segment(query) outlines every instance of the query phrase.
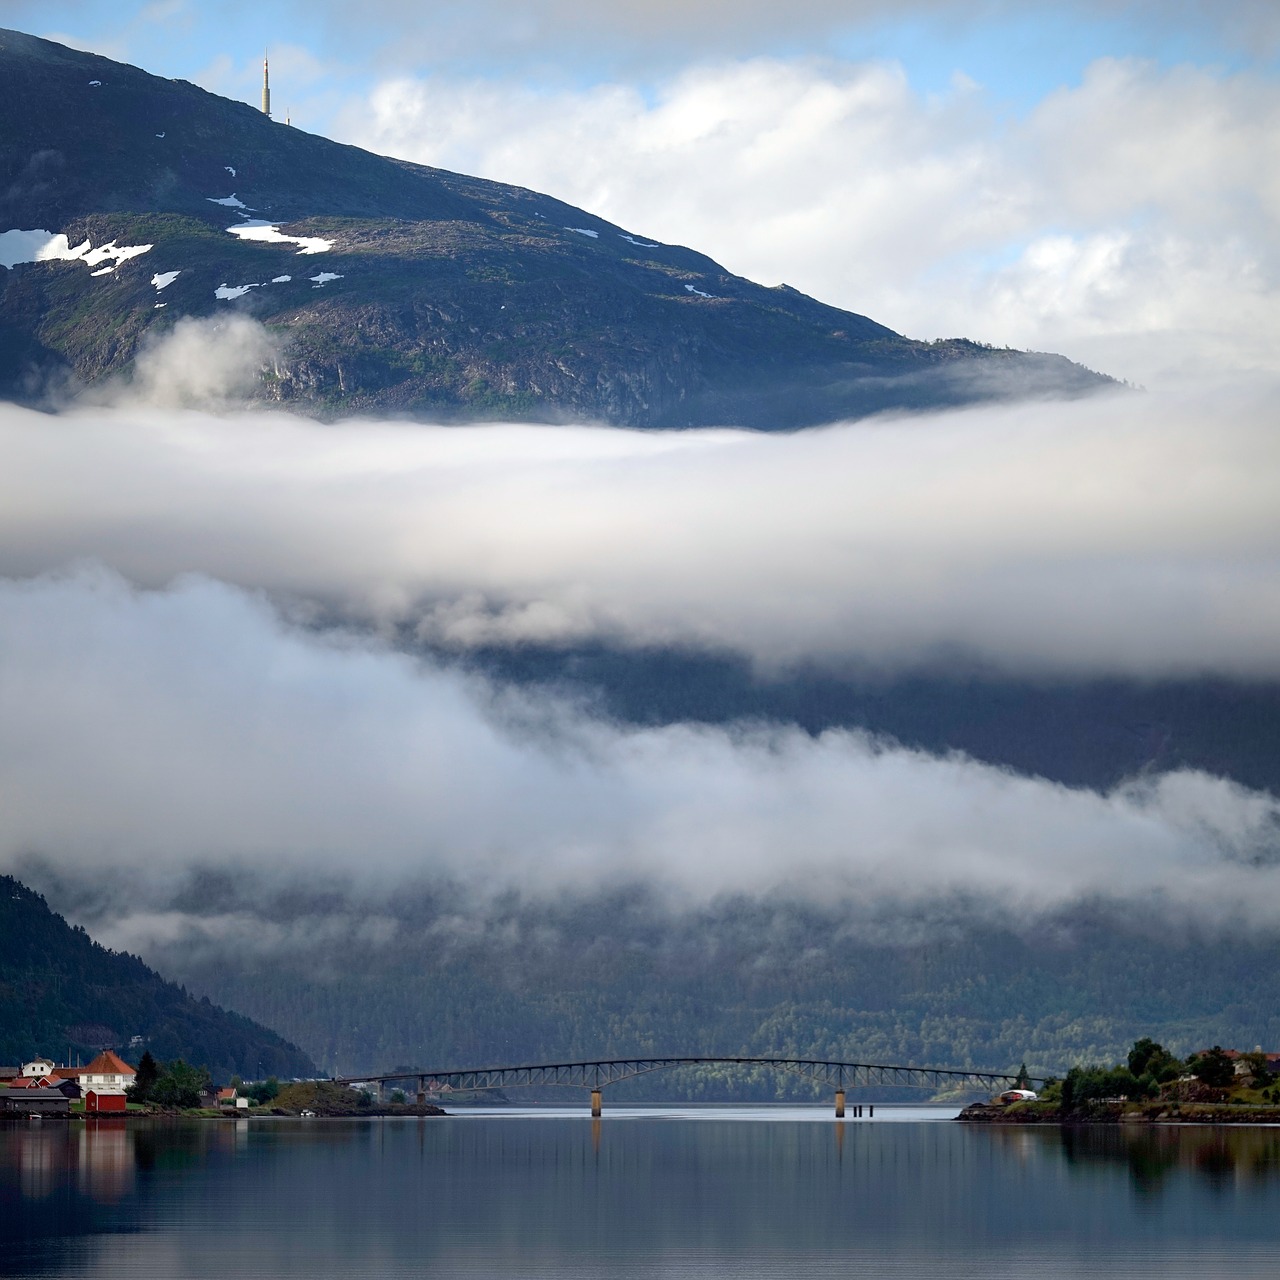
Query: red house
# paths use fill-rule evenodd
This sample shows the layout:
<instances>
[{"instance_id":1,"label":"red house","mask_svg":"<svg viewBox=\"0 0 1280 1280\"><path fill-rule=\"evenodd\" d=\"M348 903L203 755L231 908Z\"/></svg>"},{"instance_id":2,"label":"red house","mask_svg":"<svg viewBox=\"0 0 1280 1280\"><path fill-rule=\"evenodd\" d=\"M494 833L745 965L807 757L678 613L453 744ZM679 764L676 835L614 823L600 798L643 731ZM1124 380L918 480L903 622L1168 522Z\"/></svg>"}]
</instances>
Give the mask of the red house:
<instances>
[{"instance_id":1,"label":"red house","mask_svg":"<svg viewBox=\"0 0 1280 1280\"><path fill-rule=\"evenodd\" d=\"M98 1113L115 1112L122 1113L126 1111L126 1098L123 1093L104 1091L100 1093L91 1087L84 1095L85 1113Z\"/></svg>"}]
</instances>

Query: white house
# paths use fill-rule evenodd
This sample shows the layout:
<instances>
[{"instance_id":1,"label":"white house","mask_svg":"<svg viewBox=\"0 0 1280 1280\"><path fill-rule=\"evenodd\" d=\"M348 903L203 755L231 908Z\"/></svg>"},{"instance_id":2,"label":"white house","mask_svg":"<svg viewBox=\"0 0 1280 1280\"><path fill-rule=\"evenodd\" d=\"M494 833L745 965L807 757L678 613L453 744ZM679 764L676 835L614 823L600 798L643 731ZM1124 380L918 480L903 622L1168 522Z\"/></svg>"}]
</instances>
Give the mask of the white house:
<instances>
[{"instance_id":1,"label":"white house","mask_svg":"<svg viewBox=\"0 0 1280 1280\"><path fill-rule=\"evenodd\" d=\"M22 1065L21 1074L22 1078L42 1078L51 1075L56 1064L46 1059L39 1058Z\"/></svg>"},{"instance_id":2,"label":"white house","mask_svg":"<svg viewBox=\"0 0 1280 1280\"><path fill-rule=\"evenodd\" d=\"M91 1089L100 1094L121 1093L135 1082L136 1070L110 1050L101 1053L86 1066L78 1068L62 1068L58 1073L64 1077L76 1079L86 1093Z\"/></svg>"}]
</instances>

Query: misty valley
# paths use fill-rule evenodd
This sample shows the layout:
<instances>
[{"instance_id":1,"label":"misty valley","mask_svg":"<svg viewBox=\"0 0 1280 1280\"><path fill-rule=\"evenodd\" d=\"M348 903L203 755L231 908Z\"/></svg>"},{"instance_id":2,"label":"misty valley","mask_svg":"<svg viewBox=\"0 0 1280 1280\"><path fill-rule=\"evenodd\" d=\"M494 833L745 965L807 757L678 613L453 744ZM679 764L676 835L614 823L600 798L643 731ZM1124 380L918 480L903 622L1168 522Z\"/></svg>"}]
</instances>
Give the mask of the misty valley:
<instances>
[{"instance_id":1,"label":"misty valley","mask_svg":"<svg viewBox=\"0 0 1280 1280\"><path fill-rule=\"evenodd\" d=\"M1187 6L1156 21L1149 7L899 5L681 6L485 3L445 15L402 6L163 4L15 0L13 13L64 35L0 30L0 1267L2 1277L451 1277L455 1280L874 1277L1272 1277L1280 1251L1280 568L1276 190L1280 27L1265 5Z\"/></svg>"}]
</instances>

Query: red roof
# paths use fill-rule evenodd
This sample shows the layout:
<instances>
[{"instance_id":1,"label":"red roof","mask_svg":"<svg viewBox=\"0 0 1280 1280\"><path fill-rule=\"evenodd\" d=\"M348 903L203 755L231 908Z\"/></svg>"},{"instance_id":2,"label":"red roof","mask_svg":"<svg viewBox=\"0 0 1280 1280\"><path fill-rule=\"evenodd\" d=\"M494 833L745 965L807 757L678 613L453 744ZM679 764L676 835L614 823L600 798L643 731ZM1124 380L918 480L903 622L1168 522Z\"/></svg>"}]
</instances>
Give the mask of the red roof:
<instances>
[{"instance_id":1,"label":"red roof","mask_svg":"<svg viewBox=\"0 0 1280 1280\"><path fill-rule=\"evenodd\" d=\"M79 1074L90 1074L94 1075L107 1074L136 1075L136 1070L124 1061L112 1051L106 1050L101 1053L85 1067L80 1069Z\"/></svg>"},{"instance_id":2,"label":"red roof","mask_svg":"<svg viewBox=\"0 0 1280 1280\"><path fill-rule=\"evenodd\" d=\"M1224 1056L1232 1060L1236 1060L1244 1056L1246 1051L1241 1051L1234 1049L1226 1049L1222 1051ZM1274 1052L1264 1052L1263 1055L1268 1062L1280 1062L1280 1053ZM1206 1049L1193 1056L1205 1056L1213 1050Z\"/></svg>"}]
</instances>

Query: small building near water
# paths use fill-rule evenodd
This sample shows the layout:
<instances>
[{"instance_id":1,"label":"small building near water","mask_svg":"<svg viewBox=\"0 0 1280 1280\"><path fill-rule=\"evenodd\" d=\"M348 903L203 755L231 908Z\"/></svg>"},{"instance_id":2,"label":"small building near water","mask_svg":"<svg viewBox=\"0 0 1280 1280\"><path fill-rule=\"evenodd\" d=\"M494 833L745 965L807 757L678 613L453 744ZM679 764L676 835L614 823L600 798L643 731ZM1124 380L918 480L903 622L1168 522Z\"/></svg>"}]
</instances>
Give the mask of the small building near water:
<instances>
[{"instance_id":1,"label":"small building near water","mask_svg":"<svg viewBox=\"0 0 1280 1280\"><path fill-rule=\"evenodd\" d=\"M29 1092L35 1089L55 1090L69 1099L78 1099L81 1095L80 1086L73 1080L66 1080L56 1073L44 1076L19 1077L8 1081L8 1089L13 1092Z\"/></svg>"},{"instance_id":2,"label":"small building near water","mask_svg":"<svg viewBox=\"0 0 1280 1280\"><path fill-rule=\"evenodd\" d=\"M36 1086L19 1089L8 1089L0 1091L0 1113L36 1115L47 1114L70 1114L70 1100L57 1089Z\"/></svg>"},{"instance_id":3,"label":"small building near water","mask_svg":"<svg viewBox=\"0 0 1280 1280\"><path fill-rule=\"evenodd\" d=\"M127 1108L126 1096L123 1091L90 1088L84 1093L85 1113L124 1113Z\"/></svg>"}]
</instances>

